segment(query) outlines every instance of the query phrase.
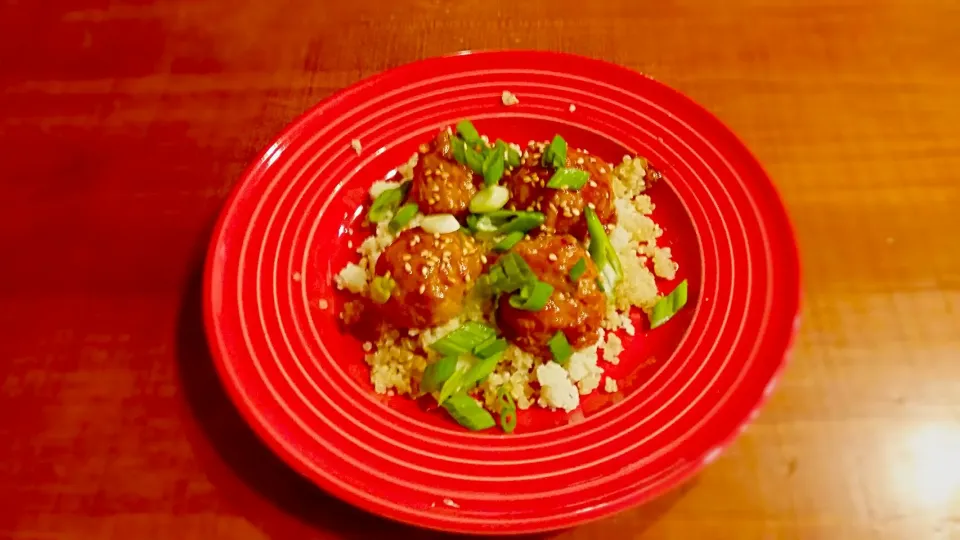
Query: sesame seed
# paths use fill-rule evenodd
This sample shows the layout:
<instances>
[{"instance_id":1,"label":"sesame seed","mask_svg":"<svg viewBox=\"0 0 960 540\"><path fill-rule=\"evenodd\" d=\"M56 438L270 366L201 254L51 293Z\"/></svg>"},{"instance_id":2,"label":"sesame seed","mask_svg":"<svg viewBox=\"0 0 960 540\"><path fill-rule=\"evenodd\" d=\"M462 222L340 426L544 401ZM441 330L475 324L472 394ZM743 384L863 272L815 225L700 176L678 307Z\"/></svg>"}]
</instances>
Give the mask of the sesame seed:
<instances>
[{"instance_id":1,"label":"sesame seed","mask_svg":"<svg viewBox=\"0 0 960 540\"><path fill-rule=\"evenodd\" d=\"M538 253L538 250L534 248L530 250L530 253L535 255L536 254Z\"/></svg>"},{"instance_id":2,"label":"sesame seed","mask_svg":"<svg viewBox=\"0 0 960 540\"><path fill-rule=\"evenodd\" d=\"M590 179L589 184L590 186L595 188L599 186L598 185L595 181L591 180Z\"/></svg>"},{"instance_id":3,"label":"sesame seed","mask_svg":"<svg viewBox=\"0 0 960 540\"><path fill-rule=\"evenodd\" d=\"M412 273L412 266L409 264L411 263L405 263L404 268L407 273Z\"/></svg>"},{"instance_id":4,"label":"sesame seed","mask_svg":"<svg viewBox=\"0 0 960 540\"><path fill-rule=\"evenodd\" d=\"M584 158L580 157L582 158L578 158L576 161L577 164L582 165L584 164Z\"/></svg>"},{"instance_id":5,"label":"sesame seed","mask_svg":"<svg viewBox=\"0 0 960 540\"><path fill-rule=\"evenodd\" d=\"M409 261L412 259L412 255L408 254L404 254L402 257L402 260L405 261Z\"/></svg>"},{"instance_id":6,"label":"sesame seed","mask_svg":"<svg viewBox=\"0 0 960 540\"><path fill-rule=\"evenodd\" d=\"M580 216L581 215L581 211L578 209L573 209L572 212L573 216L576 217Z\"/></svg>"},{"instance_id":7,"label":"sesame seed","mask_svg":"<svg viewBox=\"0 0 960 540\"><path fill-rule=\"evenodd\" d=\"M445 180L449 179L450 177L450 173L446 171L442 171L440 174L441 178Z\"/></svg>"},{"instance_id":8,"label":"sesame seed","mask_svg":"<svg viewBox=\"0 0 960 540\"><path fill-rule=\"evenodd\" d=\"M354 245L352 240L348 240L348 242L347 244L349 249L353 249Z\"/></svg>"},{"instance_id":9,"label":"sesame seed","mask_svg":"<svg viewBox=\"0 0 960 540\"><path fill-rule=\"evenodd\" d=\"M440 234L438 233L434 233L433 235L434 239L438 239L440 238Z\"/></svg>"},{"instance_id":10,"label":"sesame seed","mask_svg":"<svg viewBox=\"0 0 960 540\"><path fill-rule=\"evenodd\" d=\"M601 167L600 169L599 167L599 172L602 174L604 174L608 171L603 167Z\"/></svg>"},{"instance_id":11,"label":"sesame seed","mask_svg":"<svg viewBox=\"0 0 960 540\"><path fill-rule=\"evenodd\" d=\"M590 202L587 205L588 207L592 209L596 209L596 207L594 203Z\"/></svg>"},{"instance_id":12,"label":"sesame seed","mask_svg":"<svg viewBox=\"0 0 960 540\"><path fill-rule=\"evenodd\" d=\"M553 253L551 253L548 255L548 259L551 261L557 261L558 259L557 255Z\"/></svg>"},{"instance_id":13,"label":"sesame seed","mask_svg":"<svg viewBox=\"0 0 960 540\"><path fill-rule=\"evenodd\" d=\"M485 264L488 262L488 258L484 255L482 255L481 254L480 259L483 264Z\"/></svg>"},{"instance_id":14,"label":"sesame seed","mask_svg":"<svg viewBox=\"0 0 960 540\"><path fill-rule=\"evenodd\" d=\"M419 293L422 294L425 292L425 284L421 284L419 289Z\"/></svg>"}]
</instances>

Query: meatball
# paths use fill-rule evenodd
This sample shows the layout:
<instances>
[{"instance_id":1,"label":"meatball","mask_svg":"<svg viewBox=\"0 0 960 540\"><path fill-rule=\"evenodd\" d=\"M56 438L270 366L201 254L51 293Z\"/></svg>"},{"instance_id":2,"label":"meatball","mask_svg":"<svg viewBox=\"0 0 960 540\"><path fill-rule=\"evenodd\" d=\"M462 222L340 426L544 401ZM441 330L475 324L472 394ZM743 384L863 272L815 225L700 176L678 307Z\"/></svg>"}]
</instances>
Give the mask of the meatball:
<instances>
[{"instance_id":1,"label":"meatball","mask_svg":"<svg viewBox=\"0 0 960 540\"><path fill-rule=\"evenodd\" d=\"M445 234L432 234L418 228L403 231L392 244L387 247L378 259L375 268L377 276L390 276L395 283L391 296L381 307L382 316L398 328L427 328L445 323L456 317L462 309L466 294L481 272L481 252L474 239L459 231Z\"/></svg>"},{"instance_id":2,"label":"meatball","mask_svg":"<svg viewBox=\"0 0 960 540\"><path fill-rule=\"evenodd\" d=\"M603 225L615 223L617 218L615 209L611 175L613 167L603 160L577 150L568 149L566 167L587 171L591 177L580 190L553 189L545 186L555 171L541 164L542 149L539 145L530 149L521 165L505 182L512 195L508 207L515 210L539 211L545 215L545 221L541 229L542 233L571 234L580 239L587 239L587 229L583 214L585 206L592 205Z\"/></svg>"},{"instance_id":3,"label":"meatball","mask_svg":"<svg viewBox=\"0 0 960 540\"><path fill-rule=\"evenodd\" d=\"M597 283L598 272L588 253L574 237L568 235L562 236L542 235L530 240L522 241L511 250L521 256L540 280L554 286L554 291L544 308L538 311L528 311L515 308L509 304L509 295L501 295L498 307L498 322L505 336L525 351L543 358L552 357L547 343L558 331L562 331L575 350L597 342L606 307L605 295L599 289ZM586 270L574 283L569 276L570 270L582 259L586 264Z\"/></svg>"},{"instance_id":4,"label":"meatball","mask_svg":"<svg viewBox=\"0 0 960 540\"><path fill-rule=\"evenodd\" d=\"M414 170L409 196L409 200L417 204L423 214L452 214L461 219L468 213L469 202L480 189L478 184L482 182L482 178L467 167L457 162L453 157L451 145L451 135L444 130L428 145L422 146L419 159Z\"/></svg>"}]
</instances>

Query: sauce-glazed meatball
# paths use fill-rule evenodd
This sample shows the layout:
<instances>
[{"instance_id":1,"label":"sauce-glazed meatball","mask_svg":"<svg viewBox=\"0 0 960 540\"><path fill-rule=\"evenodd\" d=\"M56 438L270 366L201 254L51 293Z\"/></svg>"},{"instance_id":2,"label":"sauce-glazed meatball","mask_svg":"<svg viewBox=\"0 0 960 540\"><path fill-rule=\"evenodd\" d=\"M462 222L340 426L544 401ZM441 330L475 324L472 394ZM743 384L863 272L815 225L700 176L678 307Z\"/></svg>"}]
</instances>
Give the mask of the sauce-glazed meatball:
<instances>
[{"instance_id":1,"label":"sauce-glazed meatball","mask_svg":"<svg viewBox=\"0 0 960 540\"><path fill-rule=\"evenodd\" d=\"M554 286L554 291L544 308L538 311L528 311L515 308L509 304L509 295L501 295L498 308L498 322L505 336L525 351L543 358L552 357L547 343L558 331L563 331L574 350L596 343L605 313L606 301L596 282L598 275L597 269L586 250L571 236L542 235L533 239L519 242L512 251L521 256L540 280ZM574 283L568 274L581 258L586 262L586 270Z\"/></svg>"},{"instance_id":2,"label":"sauce-glazed meatball","mask_svg":"<svg viewBox=\"0 0 960 540\"><path fill-rule=\"evenodd\" d=\"M461 219L468 213L469 202L478 191L482 178L467 167L457 162L453 157L450 134L443 130L430 144L423 146L414 172L409 197L410 201L416 203L423 214L452 214Z\"/></svg>"},{"instance_id":3,"label":"sauce-glazed meatball","mask_svg":"<svg viewBox=\"0 0 960 540\"><path fill-rule=\"evenodd\" d=\"M555 171L541 164L542 144L529 148L520 167L506 179L505 183L511 194L508 206L512 210L540 211L546 216L541 231L550 234L571 234L580 239L587 239L587 230L583 213L585 207L592 205L603 225L615 223L617 219L611 178L612 166L603 160L574 149L568 149L566 167L583 170L589 173L590 179L580 190L553 189L545 186Z\"/></svg>"},{"instance_id":4,"label":"sauce-glazed meatball","mask_svg":"<svg viewBox=\"0 0 960 540\"><path fill-rule=\"evenodd\" d=\"M481 272L481 253L473 238L458 232L443 234L432 234L418 228L404 231L384 251L378 259L375 268L377 276L389 275L395 283L391 296L381 307L382 316L399 328L427 328L445 323L456 317L462 309L466 294Z\"/></svg>"}]
</instances>

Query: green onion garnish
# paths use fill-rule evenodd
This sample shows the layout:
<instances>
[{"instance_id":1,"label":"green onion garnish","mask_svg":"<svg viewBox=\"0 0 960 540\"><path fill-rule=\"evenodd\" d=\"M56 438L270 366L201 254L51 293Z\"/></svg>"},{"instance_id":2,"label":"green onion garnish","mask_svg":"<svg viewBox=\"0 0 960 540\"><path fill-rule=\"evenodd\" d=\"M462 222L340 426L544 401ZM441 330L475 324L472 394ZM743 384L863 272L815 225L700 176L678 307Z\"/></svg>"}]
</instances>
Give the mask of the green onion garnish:
<instances>
[{"instance_id":1,"label":"green onion garnish","mask_svg":"<svg viewBox=\"0 0 960 540\"><path fill-rule=\"evenodd\" d=\"M456 161L461 164L466 164L466 143L460 138L455 136L451 138L452 151Z\"/></svg>"},{"instance_id":2,"label":"green onion garnish","mask_svg":"<svg viewBox=\"0 0 960 540\"><path fill-rule=\"evenodd\" d=\"M500 252L504 252L509 250L523 239L525 235L525 232L515 231L508 234L494 246L493 250Z\"/></svg>"},{"instance_id":3,"label":"green onion garnish","mask_svg":"<svg viewBox=\"0 0 960 540\"><path fill-rule=\"evenodd\" d=\"M418 205L415 203L407 203L399 209L389 223L389 227L391 231L396 232L406 225L419 211Z\"/></svg>"},{"instance_id":4,"label":"green onion garnish","mask_svg":"<svg viewBox=\"0 0 960 540\"><path fill-rule=\"evenodd\" d=\"M587 268L585 259L580 258L571 269L569 273L570 280L574 282L578 281L580 277L584 274Z\"/></svg>"},{"instance_id":5,"label":"green onion garnish","mask_svg":"<svg viewBox=\"0 0 960 540\"><path fill-rule=\"evenodd\" d=\"M509 191L506 187L498 185L490 185L477 193L471 200L469 204L469 210L474 213L479 213L492 212L500 209L509 201Z\"/></svg>"},{"instance_id":6,"label":"green onion garnish","mask_svg":"<svg viewBox=\"0 0 960 540\"><path fill-rule=\"evenodd\" d=\"M537 280L529 282L522 287L518 293L510 297L509 302L512 307L527 311L538 311L543 309L547 303L554 290L553 286L547 283Z\"/></svg>"},{"instance_id":7,"label":"green onion garnish","mask_svg":"<svg viewBox=\"0 0 960 540\"><path fill-rule=\"evenodd\" d=\"M570 168L558 168L548 182L546 186L550 188L558 189L579 190L586 184L589 179L589 173L582 170Z\"/></svg>"},{"instance_id":8,"label":"green onion garnish","mask_svg":"<svg viewBox=\"0 0 960 540\"><path fill-rule=\"evenodd\" d=\"M456 124L456 130L462 139L471 145L479 144L483 142L480 135L470 120L463 120Z\"/></svg>"},{"instance_id":9,"label":"green onion garnish","mask_svg":"<svg viewBox=\"0 0 960 540\"><path fill-rule=\"evenodd\" d=\"M481 323L473 321L468 321L442 338L429 345L430 348L444 355L459 355L472 353L473 349L491 337L495 336L495 330Z\"/></svg>"},{"instance_id":10,"label":"green onion garnish","mask_svg":"<svg viewBox=\"0 0 960 540\"><path fill-rule=\"evenodd\" d=\"M509 383L500 386L497 393L497 398L498 412L500 419L500 425L502 430L507 433L513 432L517 424L516 407L515 403L511 394L511 388Z\"/></svg>"},{"instance_id":11,"label":"green onion garnish","mask_svg":"<svg viewBox=\"0 0 960 540\"><path fill-rule=\"evenodd\" d=\"M484 181L487 186L491 186L495 185L499 182L503 175L505 167L505 161L503 152L497 151L492 151L485 159L482 165L482 172L484 177Z\"/></svg>"},{"instance_id":12,"label":"green onion garnish","mask_svg":"<svg viewBox=\"0 0 960 540\"><path fill-rule=\"evenodd\" d=\"M619 257L609 239L604 228L593 208L586 207L585 214L590 240L589 252L598 268L600 275L598 281L601 289L609 295L613 295L616 285L623 276L623 272Z\"/></svg>"},{"instance_id":13,"label":"green onion garnish","mask_svg":"<svg viewBox=\"0 0 960 540\"><path fill-rule=\"evenodd\" d=\"M510 293L518 290L531 281L536 279L532 271L522 257L511 251L502 256L494 266L481 278L492 294L501 293Z\"/></svg>"},{"instance_id":14,"label":"green onion garnish","mask_svg":"<svg viewBox=\"0 0 960 540\"><path fill-rule=\"evenodd\" d=\"M484 158L483 154L477 151L469 145L464 148L465 154L465 164L477 174L483 174L483 168Z\"/></svg>"},{"instance_id":15,"label":"green onion garnish","mask_svg":"<svg viewBox=\"0 0 960 540\"><path fill-rule=\"evenodd\" d=\"M373 202L367 214L367 219L372 223L377 223L383 221L390 214L396 211L402 201L405 197L410 187L410 182L405 182L398 187L383 191Z\"/></svg>"},{"instance_id":16,"label":"green onion garnish","mask_svg":"<svg viewBox=\"0 0 960 540\"><path fill-rule=\"evenodd\" d=\"M468 369L456 369L453 374L451 374L443 384L437 399L438 403L442 405L449 397L459 392L462 386L463 377Z\"/></svg>"},{"instance_id":17,"label":"green onion garnish","mask_svg":"<svg viewBox=\"0 0 960 540\"><path fill-rule=\"evenodd\" d=\"M458 360L458 356L446 356L427 366L421 379L420 386L421 391L427 393L433 392L439 390L443 384L452 376L456 368Z\"/></svg>"},{"instance_id":18,"label":"green onion garnish","mask_svg":"<svg viewBox=\"0 0 960 540\"><path fill-rule=\"evenodd\" d=\"M481 383L492 373L503 356L502 352L478 360L465 372L460 382L460 390L469 390Z\"/></svg>"},{"instance_id":19,"label":"green onion garnish","mask_svg":"<svg viewBox=\"0 0 960 540\"><path fill-rule=\"evenodd\" d=\"M504 148L505 158L505 163L510 167L516 167L520 165L521 161L521 154L504 141L498 139L496 142L496 147L500 148L500 147Z\"/></svg>"},{"instance_id":20,"label":"green onion garnish","mask_svg":"<svg viewBox=\"0 0 960 540\"><path fill-rule=\"evenodd\" d=\"M650 328L653 329L665 323L685 305L687 300L687 280L683 280L673 291L659 300L654 306L650 315Z\"/></svg>"},{"instance_id":21,"label":"green onion garnish","mask_svg":"<svg viewBox=\"0 0 960 540\"><path fill-rule=\"evenodd\" d=\"M542 165L545 167L552 167L558 169L566 166L567 152L567 143L560 135L556 135L550 144L545 148L542 158Z\"/></svg>"},{"instance_id":22,"label":"green onion garnish","mask_svg":"<svg viewBox=\"0 0 960 540\"><path fill-rule=\"evenodd\" d=\"M389 276L375 276L371 283L370 294L371 300L379 304L385 304L390 298L392 293L396 286L396 282Z\"/></svg>"},{"instance_id":23,"label":"green onion garnish","mask_svg":"<svg viewBox=\"0 0 960 540\"><path fill-rule=\"evenodd\" d=\"M475 355L480 358L487 358L506 351L508 344L506 340L502 338L490 338L483 343L477 346L474 350Z\"/></svg>"},{"instance_id":24,"label":"green onion garnish","mask_svg":"<svg viewBox=\"0 0 960 540\"><path fill-rule=\"evenodd\" d=\"M551 352L554 361L562 365L566 363L573 354L573 350L568 341L565 335L562 331L558 331L548 342L548 346Z\"/></svg>"},{"instance_id":25,"label":"green onion garnish","mask_svg":"<svg viewBox=\"0 0 960 540\"><path fill-rule=\"evenodd\" d=\"M506 234L513 232L521 232L525 233L543 224L545 220L544 214L537 212L516 212L515 217L497 229L497 233Z\"/></svg>"},{"instance_id":26,"label":"green onion garnish","mask_svg":"<svg viewBox=\"0 0 960 540\"><path fill-rule=\"evenodd\" d=\"M447 399L442 405L457 423L466 428L475 431L487 429L496 425L492 415L469 396L465 394L456 394Z\"/></svg>"}]
</instances>

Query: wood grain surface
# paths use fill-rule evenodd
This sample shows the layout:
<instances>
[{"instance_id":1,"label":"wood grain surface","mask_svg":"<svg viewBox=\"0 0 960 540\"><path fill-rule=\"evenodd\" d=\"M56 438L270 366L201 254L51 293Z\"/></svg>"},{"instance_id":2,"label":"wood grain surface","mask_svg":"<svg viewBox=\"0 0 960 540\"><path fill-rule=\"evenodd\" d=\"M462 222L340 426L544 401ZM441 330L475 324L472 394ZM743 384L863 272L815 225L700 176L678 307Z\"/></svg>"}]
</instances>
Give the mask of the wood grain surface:
<instances>
[{"instance_id":1,"label":"wood grain surface","mask_svg":"<svg viewBox=\"0 0 960 540\"><path fill-rule=\"evenodd\" d=\"M804 322L793 361L769 406L728 452L686 487L644 507L554 537L562 539L886 539L960 539L960 56L960 4L952 0L661 0L443 1L439 0L293 1L6 0L0 3L0 433L0 539L208 539L435 538L440 536L394 525L330 499L288 469L256 440L227 401L212 368L200 321L199 271L213 220L243 168L283 125L335 90L391 66L462 49L505 48L555 49L599 57L643 71L695 98L734 129L767 167L785 199L797 229L805 273Z\"/></svg>"}]
</instances>

